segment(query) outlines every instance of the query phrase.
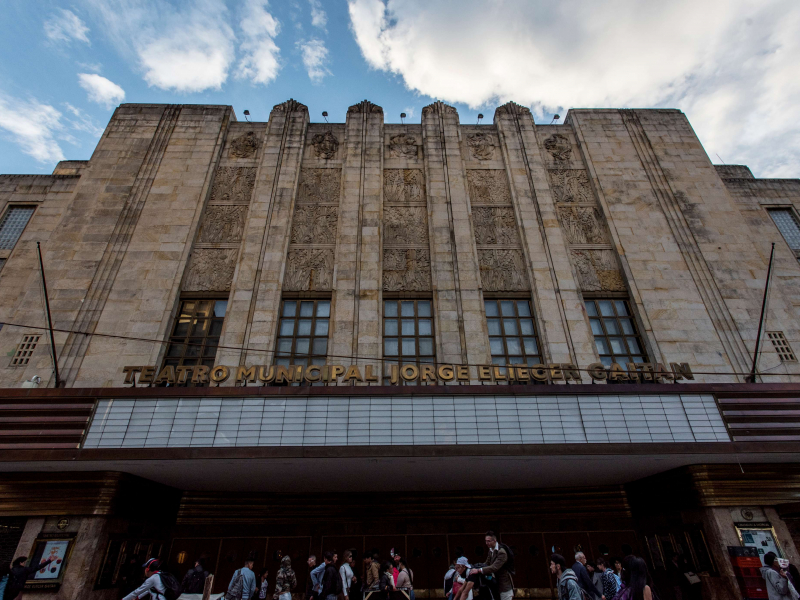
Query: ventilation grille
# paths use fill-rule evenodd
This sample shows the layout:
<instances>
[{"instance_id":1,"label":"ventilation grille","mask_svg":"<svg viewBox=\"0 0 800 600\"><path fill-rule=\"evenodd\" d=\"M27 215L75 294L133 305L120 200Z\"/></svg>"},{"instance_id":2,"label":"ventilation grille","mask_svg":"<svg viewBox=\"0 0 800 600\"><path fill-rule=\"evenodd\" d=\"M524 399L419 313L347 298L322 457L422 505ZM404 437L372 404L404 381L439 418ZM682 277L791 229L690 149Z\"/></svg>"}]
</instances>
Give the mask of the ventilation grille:
<instances>
[{"instance_id":1,"label":"ventilation grille","mask_svg":"<svg viewBox=\"0 0 800 600\"><path fill-rule=\"evenodd\" d=\"M11 366L20 366L27 365L32 355L41 336L42 335L27 335L23 337L22 342L19 344L11 362Z\"/></svg>"},{"instance_id":2,"label":"ventilation grille","mask_svg":"<svg viewBox=\"0 0 800 600\"><path fill-rule=\"evenodd\" d=\"M785 337L783 332L777 331L772 332L767 332L767 336L771 341L779 357L782 362L796 362L797 359L791 347Z\"/></svg>"}]
</instances>

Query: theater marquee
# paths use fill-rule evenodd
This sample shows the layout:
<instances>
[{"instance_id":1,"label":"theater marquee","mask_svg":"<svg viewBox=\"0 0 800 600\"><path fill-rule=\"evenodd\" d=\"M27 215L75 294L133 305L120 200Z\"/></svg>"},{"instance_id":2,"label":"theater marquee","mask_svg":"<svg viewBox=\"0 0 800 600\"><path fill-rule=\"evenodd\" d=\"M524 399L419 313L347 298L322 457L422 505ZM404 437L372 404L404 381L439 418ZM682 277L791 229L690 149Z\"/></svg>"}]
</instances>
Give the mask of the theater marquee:
<instances>
[{"instance_id":1,"label":"theater marquee","mask_svg":"<svg viewBox=\"0 0 800 600\"><path fill-rule=\"evenodd\" d=\"M690 366L686 363L670 363L669 369L660 363L627 363L627 370L615 362L608 367L600 363L593 363L583 370L571 363L554 363L545 365L480 365L476 366L445 364L421 364L390 365L389 374L383 378L383 382L395 385L405 382L443 383L476 381L494 383L524 383L531 382L550 383L562 381L582 382L581 373L585 371L593 381L628 382L656 382L694 379ZM154 366L124 366L125 385L169 385L222 383L233 377L237 384L257 383L266 384L298 383L327 384L381 383L380 368L372 364L343 366L326 364L309 366L295 365L213 366L166 366L159 370Z\"/></svg>"}]
</instances>

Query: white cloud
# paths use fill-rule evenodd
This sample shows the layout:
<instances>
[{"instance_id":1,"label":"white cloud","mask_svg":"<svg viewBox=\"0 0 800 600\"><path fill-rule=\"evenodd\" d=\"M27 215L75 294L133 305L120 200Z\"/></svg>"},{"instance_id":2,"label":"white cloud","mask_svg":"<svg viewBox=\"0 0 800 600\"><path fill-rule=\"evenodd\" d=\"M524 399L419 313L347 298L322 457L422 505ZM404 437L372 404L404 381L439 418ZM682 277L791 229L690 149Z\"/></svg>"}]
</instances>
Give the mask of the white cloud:
<instances>
[{"instance_id":1,"label":"white cloud","mask_svg":"<svg viewBox=\"0 0 800 600\"><path fill-rule=\"evenodd\" d=\"M457 7L443 0L348 0L352 31L364 57L372 67L401 75L409 89L450 102L463 102L475 108L512 100L531 106L539 116L573 107L667 106L680 108L687 114L711 157L719 153L727 162L747 162L760 176L798 176L800 172L800 78L796 77L800 56L800 4L793 0L667 0L661 2L569 0L559 3L534 3L527 0L462 0Z\"/></svg>"},{"instance_id":2,"label":"white cloud","mask_svg":"<svg viewBox=\"0 0 800 600\"><path fill-rule=\"evenodd\" d=\"M61 113L52 106L33 100L25 101L0 94L0 129L5 130L21 148L23 152L43 163L50 163L59 161L64 159L64 155L56 139L57 134L63 127L60 122Z\"/></svg>"},{"instance_id":3,"label":"white cloud","mask_svg":"<svg viewBox=\"0 0 800 600\"><path fill-rule=\"evenodd\" d=\"M415 111L413 107L406 107L402 112L406 113L406 118L411 119L414 117Z\"/></svg>"},{"instance_id":4,"label":"white cloud","mask_svg":"<svg viewBox=\"0 0 800 600\"><path fill-rule=\"evenodd\" d=\"M325 30L327 22L327 14L323 9L320 0L309 0L311 14L312 26Z\"/></svg>"},{"instance_id":5,"label":"white cloud","mask_svg":"<svg viewBox=\"0 0 800 600\"><path fill-rule=\"evenodd\" d=\"M74 119L68 119L67 121L70 128L77 131L88 133L98 138L102 135L104 129L98 126L91 117L83 111L69 103L64 102L64 105L69 113L73 115Z\"/></svg>"},{"instance_id":6,"label":"white cloud","mask_svg":"<svg viewBox=\"0 0 800 600\"><path fill-rule=\"evenodd\" d=\"M279 30L279 23L267 10L268 0L247 0L244 9L244 15L240 23L243 36L240 46L242 57L239 64L240 71L236 74L238 78L250 78L254 83L267 84L276 78L280 68L279 59L279 49L274 40Z\"/></svg>"},{"instance_id":7,"label":"white cloud","mask_svg":"<svg viewBox=\"0 0 800 600\"><path fill-rule=\"evenodd\" d=\"M107 108L111 108L126 98L123 88L104 77L96 74L82 73L78 75L80 86L88 92L89 98L92 101L103 105Z\"/></svg>"},{"instance_id":8,"label":"white cloud","mask_svg":"<svg viewBox=\"0 0 800 600\"><path fill-rule=\"evenodd\" d=\"M196 0L176 7L164 0L88 0L103 20L108 35L123 53L132 54L143 72L145 81L153 87L185 93L198 92L209 89L219 89L226 80L235 55L233 31L229 24L229 15L224 0Z\"/></svg>"},{"instance_id":9,"label":"white cloud","mask_svg":"<svg viewBox=\"0 0 800 600\"><path fill-rule=\"evenodd\" d=\"M52 41L58 41L69 42L75 40L90 44L90 41L87 35L89 29L81 19L76 14L69 10L59 8L57 13L52 15L44 24L45 35Z\"/></svg>"},{"instance_id":10,"label":"white cloud","mask_svg":"<svg viewBox=\"0 0 800 600\"><path fill-rule=\"evenodd\" d=\"M318 39L312 39L305 42L296 42L301 52L303 64L306 68L309 77L313 83L320 83L326 75L330 75L330 71L325 67L328 57L328 51L323 41Z\"/></svg>"}]
</instances>

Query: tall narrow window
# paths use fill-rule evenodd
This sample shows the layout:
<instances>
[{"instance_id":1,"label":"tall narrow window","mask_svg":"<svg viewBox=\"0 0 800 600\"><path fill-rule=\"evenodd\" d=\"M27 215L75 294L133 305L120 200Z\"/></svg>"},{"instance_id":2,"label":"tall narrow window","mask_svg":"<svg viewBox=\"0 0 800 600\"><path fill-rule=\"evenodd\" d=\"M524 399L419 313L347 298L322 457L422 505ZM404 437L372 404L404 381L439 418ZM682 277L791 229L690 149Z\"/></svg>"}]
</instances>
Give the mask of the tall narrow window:
<instances>
[{"instance_id":1,"label":"tall narrow window","mask_svg":"<svg viewBox=\"0 0 800 600\"><path fill-rule=\"evenodd\" d=\"M22 206L11 206L6 212L0 222L0 249L13 249L17 241L21 235L35 209L34 207Z\"/></svg>"},{"instance_id":2,"label":"tall narrow window","mask_svg":"<svg viewBox=\"0 0 800 600\"><path fill-rule=\"evenodd\" d=\"M789 247L800 257L800 224L791 208L776 208L768 211L774 222L784 238Z\"/></svg>"},{"instance_id":3,"label":"tall narrow window","mask_svg":"<svg viewBox=\"0 0 800 600\"><path fill-rule=\"evenodd\" d=\"M615 362L623 366L629 363L642 363L647 362L647 357L627 300L619 299L587 299L585 303L600 360L607 367Z\"/></svg>"},{"instance_id":4,"label":"tall narrow window","mask_svg":"<svg viewBox=\"0 0 800 600\"><path fill-rule=\"evenodd\" d=\"M217 349L227 307L228 299L186 299L181 301L180 309L176 318L165 357L164 366L186 366L204 365L210 367L214 366Z\"/></svg>"},{"instance_id":5,"label":"tall narrow window","mask_svg":"<svg viewBox=\"0 0 800 600\"><path fill-rule=\"evenodd\" d=\"M489 335L492 363L496 365L518 365L522 364L531 365L542 363L542 357L531 308L530 301L526 299L486 299L484 303Z\"/></svg>"},{"instance_id":6,"label":"tall narrow window","mask_svg":"<svg viewBox=\"0 0 800 600\"><path fill-rule=\"evenodd\" d=\"M275 362L276 365L300 365L307 366L312 364L321 365L326 363L327 357L330 313L330 300L294 300L284 299L282 303Z\"/></svg>"},{"instance_id":7,"label":"tall narrow window","mask_svg":"<svg viewBox=\"0 0 800 600\"><path fill-rule=\"evenodd\" d=\"M384 357L393 363L406 364L435 363L435 349L431 300L384 300Z\"/></svg>"}]
</instances>

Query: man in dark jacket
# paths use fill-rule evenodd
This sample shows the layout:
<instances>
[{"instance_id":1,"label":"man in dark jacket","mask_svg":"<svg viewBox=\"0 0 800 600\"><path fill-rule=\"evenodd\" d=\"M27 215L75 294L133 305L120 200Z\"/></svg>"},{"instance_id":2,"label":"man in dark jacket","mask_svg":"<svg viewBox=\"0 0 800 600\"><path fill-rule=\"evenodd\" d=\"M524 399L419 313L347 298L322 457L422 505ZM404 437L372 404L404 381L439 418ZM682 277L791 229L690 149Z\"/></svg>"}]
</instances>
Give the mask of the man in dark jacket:
<instances>
[{"instance_id":1,"label":"man in dark jacket","mask_svg":"<svg viewBox=\"0 0 800 600\"><path fill-rule=\"evenodd\" d=\"M322 579L320 592L319 596L320 600L337 600L338 596L342 589L341 580L337 569L335 565L333 552L328 551L323 554L325 565L325 570Z\"/></svg>"},{"instance_id":2,"label":"man in dark jacket","mask_svg":"<svg viewBox=\"0 0 800 600\"><path fill-rule=\"evenodd\" d=\"M204 559L202 557L196 560L194 567L187 572L184 577L181 585L182 593L203 593L204 589L205 581L208 576L208 572L205 571L203 563Z\"/></svg>"},{"instance_id":3,"label":"man in dark jacket","mask_svg":"<svg viewBox=\"0 0 800 600\"><path fill-rule=\"evenodd\" d=\"M481 574L485 576L493 576L496 578L500 600L512 600L513 596L513 582L507 564L509 557L505 549L498 543L496 534L492 531L488 531L485 535L485 542L489 550L485 567L470 569L470 575L474 575Z\"/></svg>"},{"instance_id":4,"label":"man in dark jacket","mask_svg":"<svg viewBox=\"0 0 800 600\"><path fill-rule=\"evenodd\" d=\"M4 600L17 600L21 598L24 587L26 581L38 571L49 565L55 558L42 562L37 566L25 567L24 565L28 558L24 556L17 558L13 561L11 571L4 595Z\"/></svg>"},{"instance_id":5,"label":"man in dark jacket","mask_svg":"<svg viewBox=\"0 0 800 600\"><path fill-rule=\"evenodd\" d=\"M602 596L597 590L591 579L585 566L587 560L583 552L578 552L574 555L576 561L572 568L578 580L579 587L588 594L590 598L594 598L601 600Z\"/></svg>"}]
</instances>

